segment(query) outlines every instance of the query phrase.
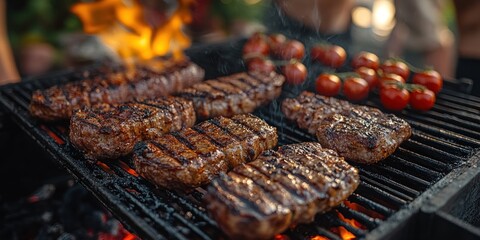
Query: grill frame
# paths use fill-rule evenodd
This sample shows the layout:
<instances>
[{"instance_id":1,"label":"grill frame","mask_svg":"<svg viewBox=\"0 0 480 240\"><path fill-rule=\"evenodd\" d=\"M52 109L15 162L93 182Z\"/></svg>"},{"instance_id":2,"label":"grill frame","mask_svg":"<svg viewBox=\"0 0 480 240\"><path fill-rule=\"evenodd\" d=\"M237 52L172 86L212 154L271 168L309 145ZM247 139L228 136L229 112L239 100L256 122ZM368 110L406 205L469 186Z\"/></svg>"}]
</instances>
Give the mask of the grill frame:
<instances>
[{"instance_id":1,"label":"grill frame","mask_svg":"<svg viewBox=\"0 0 480 240\"><path fill-rule=\"evenodd\" d=\"M108 168L84 160L80 153L70 145L62 128L57 124L43 124L31 118L26 108L30 90L37 89L81 78L92 66L79 71L71 69L0 88L0 103L13 120L32 138L91 192L131 230L142 238L163 239L187 239L181 226L185 225L189 232L194 233L201 238L208 239L225 237L215 229L215 234L202 229L215 223L198 207L201 190L189 194L177 193L156 189L150 184L127 173L126 163L118 162L107 163ZM362 173L363 192L372 192L379 191L395 197L390 199L398 209L390 209L356 192L351 199L388 216L385 221L371 220L366 214L355 212L344 206L338 208L340 212L369 225L372 231L363 231L356 229L341 221L331 212L316 218L316 227L310 230L311 225L303 225L296 229L288 231L289 236L301 238L309 237L309 231L323 234L332 239L340 239L327 228L319 225L324 222L340 224L359 237L382 238L395 232L426 205L429 199L451 184L455 184L457 177L469 171L472 165L478 164L480 141L471 138L480 132L464 131L471 136L466 138L457 133L451 134L422 122L422 118L412 118L413 111L408 110L400 117L408 117L415 131L414 139L408 140L416 147L420 146L432 136L439 135L448 135L457 142L438 141L438 146L453 149L464 157L459 157L450 153L437 150L436 154L444 154L457 162L450 164L440 161L425 160L424 165L407 161L401 157L389 159L387 164L383 163L373 166L356 165ZM187 51L191 59L206 70L206 78L210 78L223 74L241 71L243 66L239 55L242 41L212 46L198 46ZM457 106L460 98L471 99L463 111L458 111L458 115L480 122L480 118L473 116L476 103L480 104L480 99L460 92L464 85L448 80L445 85L447 89L439 97L439 103L434 111L447 111ZM416 180L415 189L407 188L384 175L367 170L374 167L379 172L386 171L401 177L403 173L390 166L395 163L406 165L418 170L419 175L433 168L432 172L440 172L431 181L437 182L433 184L421 180ZM256 114L277 126L283 118L278 111L278 101L257 111ZM303 137L296 140L315 139L303 136L305 133L297 128L287 125L279 130L281 145L290 142L299 136ZM308 85L285 89L282 97L293 96L303 88L312 89L312 82ZM135 196L135 191L145 195L142 199L148 203L149 198L156 206L152 206L139 201ZM309 80L322 69L312 65L309 75ZM401 147L400 154L412 155L410 149ZM364 104L378 106L378 101L371 99ZM188 216L199 219L195 224ZM430 114L427 120L436 118ZM56 141L52 134L61 139ZM472 146L467 148L459 143ZM135 189L131 192L125 189L130 188ZM310 61L306 58L307 66ZM116 173L112 176L109 171ZM66 143L58 145L62 141Z\"/></svg>"}]
</instances>

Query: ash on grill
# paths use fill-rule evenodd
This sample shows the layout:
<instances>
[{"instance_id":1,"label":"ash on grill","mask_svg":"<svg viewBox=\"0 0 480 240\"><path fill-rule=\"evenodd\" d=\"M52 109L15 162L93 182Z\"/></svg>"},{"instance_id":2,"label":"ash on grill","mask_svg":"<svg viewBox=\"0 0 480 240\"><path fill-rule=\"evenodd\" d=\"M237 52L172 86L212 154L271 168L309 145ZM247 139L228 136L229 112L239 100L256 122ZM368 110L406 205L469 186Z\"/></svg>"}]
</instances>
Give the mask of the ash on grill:
<instances>
[{"instance_id":1,"label":"ash on grill","mask_svg":"<svg viewBox=\"0 0 480 240\"><path fill-rule=\"evenodd\" d=\"M66 176L58 178L52 183L42 185L30 195L22 197L19 199L1 203L0 213L3 217L1 218L0 239L76 239L133 240L139 238L127 231L120 222L112 216L110 212L103 208L93 196L84 188L80 184L75 184L73 180Z\"/></svg>"}]
</instances>

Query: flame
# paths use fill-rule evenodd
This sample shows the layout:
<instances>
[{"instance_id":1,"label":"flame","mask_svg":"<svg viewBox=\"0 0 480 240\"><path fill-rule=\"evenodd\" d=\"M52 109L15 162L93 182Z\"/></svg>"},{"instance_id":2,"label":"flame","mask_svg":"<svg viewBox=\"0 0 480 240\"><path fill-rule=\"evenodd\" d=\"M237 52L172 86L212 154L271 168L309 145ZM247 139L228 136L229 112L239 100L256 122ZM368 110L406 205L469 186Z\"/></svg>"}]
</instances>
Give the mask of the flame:
<instances>
[{"instance_id":1,"label":"flame","mask_svg":"<svg viewBox=\"0 0 480 240\"><path fill-rule=\"evenodd\" d=\"M345 240L355 239L356 238L354 234L350 232L345 228L343 226L339 226L341 227L338 227L339 233L342 239Z\"/></svg>"},{"instance_id":2,"label":"flame","mask_svg":"<svg viewBox=\"0 0 480 240\"><path fill-rule=\"evenodd\" d=\"M356 203L351 202L347 200L344 201L345 206L346 206L351 209L365 214L373 218L382 219L382 220L385 219L385 216L372 210L368 209L363 206Z\"/></svg>"},{"instance_id":3,"label":"flame","mask_svg":"<svg viewBox=\"0 0 480 240\"><path fill-rule=\"evenodd\" d=\"M340 212L337 212L339 219L343 221L356 228L362 229L366 229L367 228L360 223L354 219L348 219L343 216Z\"/></svg>"},{"instance_id":4,"label":"flame","mask_svg":"<svg viewBox=\"0 0 480 240\"><path fill-rule=\"evenodd\" d=\"M312 237L311 236L310 240L328 240L330 239L322 236L317 235Z\"/></svg>"},{"instance_id":5,"label":"flame","mask_svg":"<svg viewBox=\"0 0 480 240\"><path fill-rule=\"evenodd\" d=\"M191 45L191 41L182 30L184 23L189 23L192 19L190 11L190 7L194 4L195 0L178 0L179 5L168 19L166 19L159 27L154 27L146 21L144 9L139 0L99 0L99 1L84 3L77 3L70 9L82 20L84 31L90 34L95 34L109 47L118 53L119 56L125 60L133 59L140 60L147 60L157 56L172 54L175 60L183 58L183 50Z\"/></svg>"}]
</instances>

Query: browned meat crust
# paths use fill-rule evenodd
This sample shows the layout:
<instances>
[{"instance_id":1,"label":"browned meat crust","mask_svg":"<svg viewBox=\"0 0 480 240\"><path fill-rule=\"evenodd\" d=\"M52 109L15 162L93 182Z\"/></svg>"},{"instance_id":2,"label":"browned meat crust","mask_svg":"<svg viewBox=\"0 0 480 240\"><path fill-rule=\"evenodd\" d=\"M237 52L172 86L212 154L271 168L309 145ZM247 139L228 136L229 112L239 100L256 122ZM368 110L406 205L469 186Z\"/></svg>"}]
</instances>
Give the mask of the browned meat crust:
<instances>
[{"instance_id":1,"label":"browned meat crust","mask_svg":"<svg viewBox=\"0 0 480 240\"><path fill-rule=\"evenodd\" d=\"M281 92L281 87L285 80L283 76L273 72L269 74L264 74L256 72L244 72L202 82L181 91L178 95L193 101L199 119L206 119L218 116L230 117L236 114L249 113L253 112L258 107L268 103L279 96Z\"/></svg>"},{"instance_id":2,"label":"browned meat crust","mask_svg":"<svg viewBox=\"0 0 480 240\"><path fill-rule=\"evenodd\" d=\"M250 114L235 115L231 118L218 117L178 132L164 135L152 141L141 142L136 145L133 158L136 170L141 176L161 187L171 189L185 189L197 187L208 183L217 175L238 165L255 159L262 151L273 148L277 144L278 138L275 128L270 126L262 120Z\"/></svg>"},{"instance_id":3,"label":"browned meat crust","mask_svg":"<svg viewBox=\"0 0 480 240\"><path fill-rule=\"evenodd\" d=\"M309 92L302 92L297 98L289 99L285 99L282 105L282 111L288 119L296 122L300 128L308 130L309 133L316 134L318 140L324 147L334 149L342 156L349 160L368 164L377 162L387 157L394 152L401 143L410 137L412 132L411 128L407 122L391 114L384 114L378 109L352 104L346 101L322 96Z\"/></svg>"},{"instance_id":4,"label":"browned meat crust","mask_svg":"<svg viewBox=\"0 0 480 240\"><path fill-rule=\"evenodd\" d=\"M38 90L33 93L30 105L30 111L33 116L48 121L67 119L72 115L73 111L85 106L92 106L105 103L110 104L114 104L128 102L140 97L145 99L168 95L199 82L204 78L204 70L197 65L188 61L177 63L167 63L161 68L154 66L141 65L130 71L111 72L106 75L53 87L43 90Z\"/></svg>"},{"instance_id":5,"label":"browned meat crust","mask_svg":"<svg viewBox=\"0 0 480 240\"><path fill-rule=\"evenodd\" d=\"M319 143L301 143L283 146L277 151L266 151L254 161L243 165L239 165L226 175L222 174L220 178L215 179L209 187L205 198L208 212L216 221L222 230L230 237L234 239L271 239L274 235L285 231L289 226L313 221L315 214L326 212L346 199L357 187L359 183L358 171L347 163L333 151L328 149L323 149Z\"/></svg>"},{"instance_id":6,"label":"browned meat crust","mask_svg":"<svg viewBox=\"0 0 480 240\"><path fill-rule=\"evenodd\" d=\"M195 113L191 101L175 97L166 97L153 100L141 100L119 105L112 105L106 104L92 108L86 108L76 111L72 117L70 123L70 140L74 146L83 152L87 158L96 159L111 159L126 155L132 152L136 142L143 140L154 139L163 134L174 131L178 131L184 128L190 127L195 124Z\"/></svg>"}]
</instances>

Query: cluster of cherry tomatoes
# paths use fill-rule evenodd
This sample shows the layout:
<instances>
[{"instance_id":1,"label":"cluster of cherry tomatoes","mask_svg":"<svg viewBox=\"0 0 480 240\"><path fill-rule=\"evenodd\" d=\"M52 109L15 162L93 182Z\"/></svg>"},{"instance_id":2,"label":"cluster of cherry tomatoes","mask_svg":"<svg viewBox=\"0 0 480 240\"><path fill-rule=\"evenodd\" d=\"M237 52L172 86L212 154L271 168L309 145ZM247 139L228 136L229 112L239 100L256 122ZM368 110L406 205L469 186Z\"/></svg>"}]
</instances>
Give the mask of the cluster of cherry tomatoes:
<instances>
[{"instance_id":1,"label":"cluster of cherry tomatoes","mask_svg":"<svg viewBox=\"0 0 480 240\"><path fill-rule=\"evenodd\" d=\"M346 98L352 101L359 101L367 98L370 92L378 90L382 105L387 109L397 111L404 109L409 103L412 109L425 111L432 108L436 100L436 94L441 90L443 83L441 76L435 70L420 70L414 69L401 60L391 59L381 62L375 54L367 52L360 52L352 58L351 63L354 73L324 73L319 75L315 82L316 91L320 94L327 96L335 96L342 92ZM243 48L243 54L249 70L268 72L275 71L277 65L281 65L281 70L289 84L299 84L304 82L307 76L307 68L300 62L305 56L305 46L299 41L287 38L281 34L269 34L257 33L248 39ZM331 68L338 68L345 64L347 53L342 47L330 44L317 44L310 49L311 59ZM410 76L413 71L412 84L406 82ZM270 60L269 55L279 60Z\"/></svg>"},{"instance_id":2,"label":"cluster of cherry tomatoes","mask_svg":"<svg viewBox=\"0 0 480 240\"><path fill-rule=\"evenodd\" d=\"M272 34L268 35L261 33L254 33L247 41L243 47L243 54L247 67L250 71L254 70L264 72L270 72L275 70L277 65L281 65L281 70L285 77L288 84L300 84L304 82L307 77L307 69L301 61L305 55L305 46L301 42L291 39L287 39L283 34ZM281 61L272 61L268 56L272 56Z\"/></svg>"},{"instance_id":3,"label":"cluster of cherry tomatoes","mask_svg":"<svg viewBox=\"0 0 480 240\"><path fill-rule=\"evenodd\" d=\"M433 70L418 70L413 74L412 81L413 84L407 84L406 81L410 76L411 69L406 63L400 60L389 59L381 63L376 55L368 52L361 52L352 58L351 65L354 69L355 73L321 74L316 80L316 91L322 95L331 96L337 95L340 91L342 84L340 77L346 75L343 81L343 93L347 99L354 101L366 99L370 91L379 90L381 104L387 109L395 111L403 110L409 104L414 109L424 111L431 109L436 101L436 95L441 89L443 85L443 81L439 73Z\"/></svg>"}]
</instances>

